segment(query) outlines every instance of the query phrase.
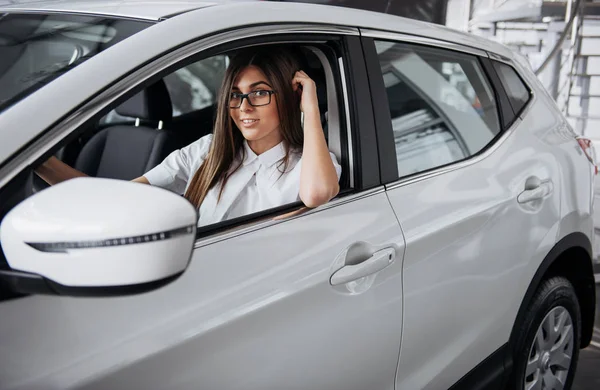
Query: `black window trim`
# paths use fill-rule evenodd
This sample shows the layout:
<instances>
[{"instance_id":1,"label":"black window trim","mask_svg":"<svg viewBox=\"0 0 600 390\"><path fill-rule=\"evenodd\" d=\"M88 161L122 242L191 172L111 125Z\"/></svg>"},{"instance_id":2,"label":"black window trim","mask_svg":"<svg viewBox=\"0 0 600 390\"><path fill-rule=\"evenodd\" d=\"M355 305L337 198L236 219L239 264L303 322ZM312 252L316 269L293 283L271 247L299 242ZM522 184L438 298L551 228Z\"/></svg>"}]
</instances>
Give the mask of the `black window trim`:
<instances>
[{"instance_id":1,"label":"black window trim","mask_svg":"<svg viewBox=\"0 0 600 390\"><path fill-rule=\"evenodd\" d=\"M361 40L365 63L367 71L371 94L371 107L374 117L374 123L377 134L376 138L378 151L381 183L386 184L398 180L398 172L395 147L395 142L386 90L376 49L374 38L368 37L362 37Z\"/></svg>"},{"instance_id":2,"label":"black window trim","mask_svg":"<svg viewBox=\"0 0 600 390\"><path fill-rule=\"evenodd\" d=\"M460 51L442 42L438 46L434 40L428 40L421 42L417 39L411 39L403 40L402 34L384 34L380 37L376 34L370 34L369 38L362 36L363 49L365 56L365 62L370 76L369 81L371 87L373 108L377 133L382 182L387 189L392 189L467 166L475 163L497 148L503 143L514 123L505 123L501 111L501 107L505 107L508 101L508 97L494 69L494 78L490 77L489 71L484 64L489 60L489 53L474 51L467 47ZM424 46L436 48L442 51L455 51L468 54L478 60L494 96L500 128L498 134L481 150L463 159L412 174L400 177L398 172L397 161L391 118L388 101L379 61L375 46L375 40L385 40L410 45L420 44ZM531 104L530 100L524 109ZM493 70L493 66L488 62L488 64Z\"/></svg>"},{"instance_id":3,"label":"black window trim","mask_svg":"<svg viewBox=\"0 0 600 390\"><path fill-rule=\"evenodd\" d=\"M493 89L497 106L498 104L498 113L500 121L501 129L503 131L507 130L513 124L517 117L509 100L508 96L500 79L490 59L486 57L480 58L480 62Z\"/></svg>"},{"instance_id":4,"label":"black window trim","mask_svg":"<svg viewBox=\"0 0 600 390\"><path fill-rule=\"evenodd\" d=\"M512 62L502 61L494 58L490 55L489 61L492 68L498 80L499 85L506 95L508 100L509 105L512 109L515 115L515 119L520 117L528 108L532 101L534 95L533 90ZM511 68L514 72L528 92L528 99L521 109L517 111L512 104L505 89L504 84L501 80L500 76L496 68L493 63L503 64Z\"/></svg>"}]
</instances>

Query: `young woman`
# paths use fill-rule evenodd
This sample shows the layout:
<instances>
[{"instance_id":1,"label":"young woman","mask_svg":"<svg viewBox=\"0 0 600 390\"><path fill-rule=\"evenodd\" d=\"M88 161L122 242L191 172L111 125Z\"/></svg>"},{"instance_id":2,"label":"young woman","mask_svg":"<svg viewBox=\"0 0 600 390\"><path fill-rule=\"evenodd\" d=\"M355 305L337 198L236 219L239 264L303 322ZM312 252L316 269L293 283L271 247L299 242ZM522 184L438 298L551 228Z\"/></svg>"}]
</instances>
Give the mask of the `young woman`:
<instances>
[{"instance_id":1,"label":"young woman","mask_svg":"<svg viewBox=\"0 0 600 390\"><path fill-rule=\"evenodd\" d=\"M264 46L242 50L233 57L224 77L219 98L214 132L171 154L159 165L133 181L157 186L182 194L199 209L199 226L213 223L301 200L307 207L318 207L338 194L341 168L333 154L329 152L322 129L315 84L300 68L297 58L286 47ZM35 171L51 185L67 179L86 175L52 157ZM301 111L304 115L304 127L301 123Z\"/></svg>"}]
</instances>

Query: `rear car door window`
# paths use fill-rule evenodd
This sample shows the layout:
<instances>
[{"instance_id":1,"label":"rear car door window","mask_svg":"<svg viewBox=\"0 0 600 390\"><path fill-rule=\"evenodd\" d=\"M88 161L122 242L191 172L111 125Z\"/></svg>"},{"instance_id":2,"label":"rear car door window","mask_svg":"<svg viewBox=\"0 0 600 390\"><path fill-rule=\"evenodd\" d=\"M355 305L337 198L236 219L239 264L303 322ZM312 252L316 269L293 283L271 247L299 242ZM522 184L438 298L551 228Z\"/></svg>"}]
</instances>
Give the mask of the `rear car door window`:
<instances>
[{"instance_id":1,"label":"rear car door window","mask_svg":"<svg viewBox=\"0 0 600 390\"><path fill-rule=\"evenodd\" d=\"M229 57L225 54L203 59L183 67L168 75L163 79L169 94L172 106L172 114L173 118L177 118L192 113L215 106L219 88L229 62ZM136 118L127 117L119 114L116 110L112 110L101 120L101 124L106 125L120 123L134 122ZM210 118L212 121L212 112Z\"/></svg>"},{"instance_id":2,"label":"rear car door window","mask_svg":"<svg viewBox=\"0 0 600 390\"><path fill-rule=\"evenodd\" d=\"M411 175L465 159L481 151L500 131L497 108L492 88L488 83L476 57L447 50L428 48L399 43L375 40L376 48L387 94L395 144L399 177Z\"/></svg>"},{"instance_id":3,"label":"rear car door window","mask_svg":"<svg viewBox=\"0 0 600 390\"><path fill-rule=\"evenodd\" d=\"M229 58L225 55L218 55L201 60L182 68L170 74L164 78L173 106L173 116L176 117L193 111L202 109L216 104L216 99L221 81L227 67Z\"/></svg>"}]
</instances>

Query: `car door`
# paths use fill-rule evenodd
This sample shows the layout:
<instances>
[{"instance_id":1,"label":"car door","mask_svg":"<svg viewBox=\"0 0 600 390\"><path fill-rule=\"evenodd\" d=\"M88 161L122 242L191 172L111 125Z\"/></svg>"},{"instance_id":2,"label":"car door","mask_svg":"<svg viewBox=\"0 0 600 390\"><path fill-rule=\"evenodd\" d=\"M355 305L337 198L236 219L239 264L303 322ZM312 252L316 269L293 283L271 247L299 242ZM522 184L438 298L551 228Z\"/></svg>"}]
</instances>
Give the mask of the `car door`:
<instances>
[{"instance_id":1,"label":"car door","mask_svg":"<svg viewBox=\"0 0 600 390\"><path fill-rule=\"evenodd\" d=\"M179 279L160 289L140 295L106 298L80 298L33 295L0 300L0 389L60 388L103 389L109 388L304 389L393 389L401 336L403 307L402 282L403 235L379 178L374 126L368 96L352 91L369 89L358 34L344 30L345 54L338 59L343 76L338 87L347 120L341 123L348 136L348 169L352 170L352 187L330 203L313 210L284 215L280 212L262 213L258 219L244 219L238 224L205 229L197 241L188 269ZM151 27L133 39L128 48L113 47L56 80L58 87L77 81L82 74L99 66L98 61L117 61L125 50L143 47L154 34ZM152 62L119 81L116 76L106 94L124 90L155 76L160 69ZM44 145L32 144L25 155L43 154L76 129L80 122L72 118L47 133L55 137ZM223 43L265 34L265 28L227 32ZM95 100L78 109L78 116L101 108ZM273 26L273 34L288 34L294 31L290 26ZM40 90L36 103L50 104L46 91ZM185 47L179 51L173 62L184 60L189 54ZM314 26L310 31L319 40L320 27ZM217 35L205 39L213 45L219 43ZM23 100L17 109L24 110L29 103ZM330 143L337 131L330 126ZM328 38L336 30L326 27ZM18 167L18 163L10 162L5 167Z\"/></svg>"},{"instance_id":2,"label":"car door","mask_svg":"<svg viewBox=\"0 0 600 390\"><path fill-rule=\"evenodd\" d=\"M401 389L447 389L489 356L502 367L502 356L527 284L522 279L523 270L537 266L552 246L558 227L560 205L557 163L550 146L541 144L510 110L501 111L502 91L491 84L487 54L470 48L373 31L363 31L365 49L370 74L380 74L372 79L375 106L380 108L376 116L381 154L382 179L406 238L406 250L404 262L404 327L396 386ZM503 372L488 370L485 375L495 375Z\"/></svg>"},{"instance_id":3,"label":"car door","mask_svg":"<svg viewBox=\"0 0 600 390\"><path fill-rule=\"evenodd\" d=\"M403 248L401 234L384 192L375 190L335 202L321 210L264 227L199 240L187 271L176 281L158 290L141 295L107 298L75 298L52 296L28 296L0 302L0 343L4 352L0 358L0 383L4 389L54 388L58 389L155 388L183 389L192 388L263 389L268 388L393 389L402 323L401 264ZM380 272L332 286L330 278L345 265L372 259L378 260L378 255L394 261Z\"/></svg>"}]
</instances>

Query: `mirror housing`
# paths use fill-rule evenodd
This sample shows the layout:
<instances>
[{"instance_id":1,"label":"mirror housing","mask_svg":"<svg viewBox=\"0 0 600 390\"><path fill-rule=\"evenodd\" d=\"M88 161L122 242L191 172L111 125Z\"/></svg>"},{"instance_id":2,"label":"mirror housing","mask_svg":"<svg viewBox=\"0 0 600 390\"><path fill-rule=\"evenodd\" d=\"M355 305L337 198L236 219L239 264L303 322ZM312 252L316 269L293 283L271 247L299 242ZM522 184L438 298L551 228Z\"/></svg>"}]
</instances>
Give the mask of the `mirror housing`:
<instances>
[{"instance_id":1,"label":"mirror housing","mask_svg":"<svg viewBox=\"0 0 600 390\"><path fill-rule=\"evenodd\" d=\"M185 271L190 259L195 239L198 211L184 198L163 189L143 184L112 179L90 178L75 178L53 186L26 199L11 210L0 224L0 242L10 270L0 271L0 278L14 290L21 293L48 293L84 296L120 295L144 292L160 287L175 279Z\"/></svg>"}]
</instances>

